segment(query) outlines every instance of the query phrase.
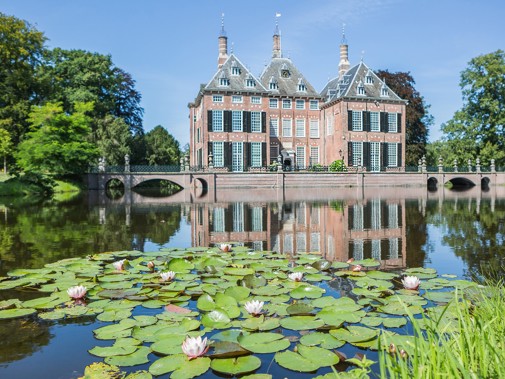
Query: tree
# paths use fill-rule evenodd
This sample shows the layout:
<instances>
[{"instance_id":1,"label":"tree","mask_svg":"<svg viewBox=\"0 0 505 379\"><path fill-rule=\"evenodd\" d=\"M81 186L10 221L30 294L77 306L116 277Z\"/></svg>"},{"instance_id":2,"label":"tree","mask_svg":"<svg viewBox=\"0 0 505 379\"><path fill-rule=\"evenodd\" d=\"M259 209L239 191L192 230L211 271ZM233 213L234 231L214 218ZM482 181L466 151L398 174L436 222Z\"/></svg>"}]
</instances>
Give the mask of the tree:
<instances>
[{"instance_id":1,"label":"tree","mask_svg":"<svg viewBox=\"0 0 505 379\"><path fill-rule=\"evenodd\" d=\"M99 151L100 157L104 157L108 165L124 165L124 158L126 154L131 155L132 134L128 125L123 119L109 115L108 115L103 119L98 121L98 123L95 140Z\"/></svg>"},{"instance_id":2,"label":"tree","mask_svg":"<svg viewBox=\"0 0 505 379\"><path fill-rule=\"evenodd\" d=\"M94 102L94 110L90 115L93 119L92 127L95 132L98 126L98 120L103 120L107 115L123 119L129 127L132 134L143 134L142 120L143 110L140 106L141 95L135 88L135 83L130 74L117 67L113 64L111 56L88 52L83 50L65 50L56 48L47 52L45 65L40 68L40 74L45 86L45 97L52 102L61 102L66 112L73 112L73 104L80 102Z\"/></svg>"},{"instance_id":3,"label":"tree","mask_svg":"<svg viewBox=\"0 0 505 379\"><path fill-rule=\"evenodd\" d=\"M453 118L440 127L444 134L443 143L447 145L446 150L450 154L443 159L456 159L463 160L480 158L481 162L489 163L491 159L495 159L497 165L505 165L505 53L502 49L497 51L474 58L470 61L467 68L461 73L460 86L462 90L463 102L463 107L454 114Z\"/></svg>"},{"instance_id":4,"label":"tree","mask_svg":"<svg viewBox=\"0 0 505 379\"><path fill-rule=\"evenodd\" d=\"M433 124L433 118L428 112L429 106L425 103L424 99L414 87L415 81L409 72L401 72L391 73L387 70L380 70L375 73L386 82L387 86L401 98L408 101L406 108L406 145L405 152L406 156L405 163L406 166L417 166L419 159L426 154L426 146L429 132L428 128Z\"/></svg>"},{"instance_id":5,"label":"tree","mask_svg":"<svg viewBox=\"0 0 505 379\"><path fill-rule=\"evenodd\" d=\"M158 125L146 134L144 138L146 146L146 157L149 165L178 165L181 154L179 143L170 133L160 125Z\"/></svg>"},{"instance_id":6,"label":"tree","mask_svg":"<svg viewBox=\"0 0 505 379\"><path fill-rule=\"evenodd\" d=\"M32 105L38 103L39 82L35 72L40 65L44 50L45 36L25 21L0 13L0 127L9 132L13 145L17 146L22 137L29 127L26 119Z\"/></svg>"},{"instance_id":7,"label":"tree","mask_svg":"<svg viewBox=\"0 0 505 379\"><path fill-rule=\"evenodd\" d=\"M10 154L13 146L10 134L6 129L0 128L0 154L3 155L3 168L4 174L7 173L7 155Z\"/></svg>"},{"instance_id":8,"label":"tree","mask_svg":"<svg viewBox=\"0 0 505 379\"><path fill-rule=\"evenodd\" d=\"M90 125L90 117L85 114L93 110L92 103L78 103L74 104L75 111L71 114L67 114L60 103L47 103L46 105L32 108L29 118L31 125L31 131L26 134L26 138L19 144L16 156L18 165L26 172L61 175L85 172L90 162L97 158L98 152L96 145L88 141L91 132Z\"/></svg>"}]
</instances>

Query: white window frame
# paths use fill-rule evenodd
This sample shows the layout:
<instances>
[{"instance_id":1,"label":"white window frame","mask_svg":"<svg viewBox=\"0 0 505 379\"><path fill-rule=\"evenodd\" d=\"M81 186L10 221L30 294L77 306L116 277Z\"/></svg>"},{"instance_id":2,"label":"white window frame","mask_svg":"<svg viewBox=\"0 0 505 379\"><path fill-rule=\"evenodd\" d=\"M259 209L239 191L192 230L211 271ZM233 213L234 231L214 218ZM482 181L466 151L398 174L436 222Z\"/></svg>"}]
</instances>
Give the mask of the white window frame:
<instances>
[{"instance_id":1,"label":"white window frame","mask_svg":"<svg viewBox=\"0 0 505 379\"><path fill-rule=\"evenodd\" d=\"M357 95L359 96L363 96L367 93L365 93L365 88L363 84L362 83L358 85L357 90Z\"/></svg>"},{"instance_id":2,"label":"white window frame","mask_svg":"<svg viewBox=\"0 0 505 379\"><path fill-rule=\"evenodd\" d=\"M319 147L317 146L311 146L310 149L310 159L309 157L310 165L312 166L318 164L319 164Z\"/></svg>"},{"instance_id":3,"label":"white window frame","mask_svg":"<svg viewBox=\"0 0 505 379\"><path fill-rule=\"evenodd\" d=\"M261 104L262 102L262 98L258 96L252 96L251 99L251 104Z\"/></svg>"},{"instance_id":4,"label":"white window frame","mask_svg":"<svg viewBox=\"0 0 505 379\"><path fill-rule=\"evenodd\" d=\"M387 144L388 154L388 167L398 167L398 144L396 143L389 143Z\"/></svg>"},{"instance_id":5,"label":"white window frame","mask_svg":"<svg viewBox=\"0 0 505 379\"><path fill-rule=\"evenodd\" d=\"M352 142L352 163L353 167L359 167L363 166L363 142Z\"/></svg>"},{"instance_id":6,"label":"white window frame","mask_svg":"<svg viewBox=\"0 0 505 379\"><path fill-rule=\"evenodd\" d=\"M251 132L254 133L261 133L262 129L262 121L261 112L252 111L251 114L251 126L250 124Z\"/></svg>"},{"instance_id":7,"label":"white window frame","mask_svg":"<svg viewBox=\"0 0 505 379\"><path fill-rule=\"evenodd\" d=\"M297 99L296 102L296 106L295 104L296 109L301 110L305 109L305 100L301 99Z\"/></svg>"},{"instance_id":8,"label":"white window frame","mask_svg":"<svg viewBox=\"0 0 505 379\"><path fill-rule=\"evenodd\" d=\"M234 76L239 76L241 74L241 70L239 66L232 66L231 74Z\"/></svg>"},{"instance_id":9,"label":"white window frame","mask_svg":"<svg viewBox=\"0 0 505 379\"><path fill-rule=\"evenodd\" d=\"M388 113L388 132L391 133L397 133L398 131L398 125L397 121L398 117L397 118L398 113Z\"/></svg>"},{"instance_id":10,"label":"white window frame","mask_svg":"<svg viewBox=\"0 0 505 379\"><path fill-rule=\"evenodd\" d=\"M215 132L223 132L224 128L223 110L212 110L212 131Z\"/></svg>"},{"instance_id":11,"label":"white window frame","mask_svg":"<svg viewBox=\"0 0 505 379\"><path fill-rule=\"evenodd\" d=\"M213 146L213 163L214 167L224 167L224 142L212 142Z\"/></svg>"},{"instance_id":12,"label":"white window frame","mask_svg":"<svg viewBox=\"0 0 505 379\"><path fill-rule=\"evenodd\" d=\"M279 137L279 119L277 118L270 118L269 124L270 128L270 136L273 137Z\"/></svg>"},{"instance_id":13,"label":"white window frame","mask_svg":"<svg viewBox=\"0 0 505 379\"><path fill-rule=\"evenodd\" d=\"M251 78L247 78L245 81L246 81L245 85L247 86L245 87L252 88L256 86L256 84L255 80Z\"/></svg>"},{"instance_id":14,"label":"white window frame","mask_svg":"<svg viewBox=\"0 0 505 379\"><path fill-rule=\"evenodd\" d=\"M230 85L230 80L227 78L219 78L219 86L226 87Z\"/></svg>"},{"instance_id":15,"label":"white window frame","mask_svg":"<svg viewBox=\"0 0 505 379\"><path fill-rule=\"evenodd\" d=\"M243 97L240 95L233 95L232 98L232 103L243 103Z\"/></svg>"},{"instance_id":16,"label":"white window frame","mask_svg":"<svg viewBox=\"0 0 505 379\"><path fill-rule=\"evenodd\" d=\"M250 149L251 147L251 167L262 167L262 143L260 142L251 142Z\"/></svg>"},{"instance_id":17,"label":"white window frame","mask_svg":"<svg viewBox=\"0 0 505 379\"><path fill-rule=\"evenodd\" d=\"M350 230L364 230L364 212L363 205L361 204L354 204L353 207L353 218L352 223L353 221L352 229Z\"/></svg>"},{"instance_id":18,"label":"white window frame","mask_svg":"<svg viewBox=\"0 0 505 379\"><path fill-rule=\"evenodd\" d=\"M309 103L309 109L312 110L319 110L319 101L317 100L310 100Z\"/></svg>"},{"instance_id":19,"label":"white window frame","mask_svg":"<svg viewBox=\"0 0 505 379\"><path fill-rule=\"evenodd\" d=\"M296 146L296 166L299 167L305 167L305 146Z\"/></svg>"},{"instance_id":20,"label":"white window frame","mask_svg":"<svg viewBox=\"0 0 505 379\"><path fill-rule=\"evenodd\" d=\"M213 95L212 100L214 101L212 102L218 103L222 103L223 101L223 96L221 95Z\"/></svg>"},{"instance_id":21,"label":"white window frame","mask_svg":"<svg viewBox=\"0 0 505 379\"><path fill-rule=\"evenodd\" d=\"M381 168L380 166L381 150L381 146L380 142L369 142L370 146L370 171L375 172L379 172Z\"/></svg>"},{"instance_id":22,"label":"white window frame","mask_svg":"<svg viewBox=\"0 0 505 379\"><path fill-rule=\"evenodd\" d=\"M232 132L242 132L243 130L243 111L234 111L236 110L232 111Z\"/></svg>"},{"instance_id":23,"label":"white window frame","mask_svg":"<svg viewBox=\"0 0 505 379\"><path fill-rule=\"evenodd\" d=\"M301 118L297 118L295 122L295 137L300 137L298 138L305 137L305 119Z\"/></svg>"},{"instance_id":24,"label":"white window frame","mask_svg":"<svg viewBox=\"0 0 505 379\"><path fill-rule=\"evenodd\" d=\"M363 112L361 111L352 111L352 131L363 131Z\"/></svg>"},{"instance_id":25,"label":"white window frame","mask_svg":"<svg viewBox=\"0 0 505 379\"><path fill-rule=\"evenodd\" d=\"M213 209L213 232L219 233L220 232L225 232L225 209L221 207L217 207Z\"/></svg>"},{"instance_id":26,"label":"white window frame","mask_svg":"<svg viewBox=\"0 0 505 379\"><path fill-rule=\"evenodd\" d=\"M263 231L263 208L261 207L252 207L251 210L251 221L252 219L251 226L251 231L255 232L259 232Z\"/></svg>"},{"instance_id":27,"label":"white window frame","mask_svg":"<svg viewBox=\"0 0 505 379\"><path fill-rule=\"evenodd\" d=\"M283 118L282 121L282 136L285 137L292 137L292 119L290 118Z\"/></svg>"},{"instance_id":28,"label":"white window frame","mask_svg":"<svg viewBox=\"0 0 505 379\"><path fill-rule=\"evenodd\" d=\"M243 142L232 142L232 171L235 172L243 172L244 161L243 157L243 153L244 149Z\"/></svg>"},{"instance_id":29,"label":"white window frame","mask_svg":"<svg viewBox=\"0 0 505 379\"><path fill-rule=\"evenodd\" d=\"M309 134L310 138L318 138L320 137L319 130L319 120L317 119L311 119L309 123L310 125L310 129Z\"/></svg>"},{"instance_id":30,"label":"white window frame","mask_svg":"<svg viewBox=\"0 0 505 379\"><path fill-rule=\"evenodd\" d=\"M279 154L279 146L277 145L270 145L270 161L273 162L277 162L277 158Z\"/></svg>"},{"instance_id":31,"label":"white window frame","mask_svg":"<svg viewBox=\"0 0 505 379\"><path fill-rule=\"evenodd\" d=\"M380 132L380 112L370 112L370 131L375 132Z\"/></svg>"},{"instance_id":32,"label":"white window frame","mask_svg":"<svg viewBox=\"0 0 505 379\"><path fill-rule=\"evenodd\" d=\"M269 99L269 108L272 109L278 109L278 99Z\"/></svg>"},{"instance_id":33,"label":"white window frame","mask_svg":"<svg viewBox=\"0 0 505 379\"><path fill-rule=\"evenodd\" d=\"M282 109L292 109L292 103L291 99L282 99Z\"/></svg>"},{"instance_id":34,"label":"white window frame","mask_svg":"<svg viewBox=\"0 0 505 379\"><path fill-rule=\"evenodd\" d=\"M233 203L232 206L232 216L233 232L244 232L245 221L244 218L244 203Z\"/></svg>"}]
</instances>

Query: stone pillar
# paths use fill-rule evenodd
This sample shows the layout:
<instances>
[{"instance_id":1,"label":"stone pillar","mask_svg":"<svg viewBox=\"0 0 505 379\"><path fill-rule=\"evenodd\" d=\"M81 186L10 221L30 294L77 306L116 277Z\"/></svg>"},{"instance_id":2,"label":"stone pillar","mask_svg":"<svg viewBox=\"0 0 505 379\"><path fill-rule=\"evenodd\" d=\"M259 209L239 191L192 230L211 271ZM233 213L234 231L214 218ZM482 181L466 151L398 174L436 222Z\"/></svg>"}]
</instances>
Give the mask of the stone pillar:
<instances>
[{"instance_id":1,"label":"stone pillar","mask_svg":"<svg viewBox=\"0 0 505 379\"><path fill-rule=\"evenodd\" d=\"M491 173L496 173L495 162L495 160L493 159L491 159L491 163L490 168Z\"/></svg>"},{"instance_id":2,"label":"stone pillar","mask_svg":"<svg viewBox=\"0 0 505 379\"><path fill-rule=\"evenodd\" d=\"M457 161L455 158L453 162L454 172L456 173L458 172L458 168Z\"/></svg>"},{"instance_id":3,"label":"stone pillar","mask_svg":"<svg viewBox=\"0 0 505 379\"><path fill-rule=\"evenodd\" d=\"M212 171L214 169L213 160L213 155L211 152L208 157L208 165L209 171Z\"/></svg>"},{"instance_id":4,"label":"stone pillar","mask_svg":"<svg viewBox=\"0 0 505 379\"><path fill-rule=\"evenodd\" d=\"M422 173L426 173L427 172L426 159L426 158L423 154L422 161Z\"/></svg>"},{"instance_id":5,"label":"stone pillar","mask_svg":"<svg viewBox=\"0 0 505 379\"><path fill-rule=\"evenodd\" d=\"M106 162L105 161L105 157L100 157L98 163L98 169L100 173L104 173L105 171Z\"/></svg>"},{"instance_id":6,"label":"stone pillar","mask_svg":"<svg viewBox=\"0 0 505 379\"><path fill-rule=\"evenodd\" d=\"M472 172L472 163L471 159L468 159L468 172Z\"/></svg>"},{"instance_id":7,"label":"stone pillar","mask_svg":"<svg viewBox=\"0 0 505 379\"><path fill-rule=\"evenodd\" d=\"M283 171L282 156L280 153L277 158L278 163L277 170L278 171L282 172Z\"/></svg>"},{"instance_id":8,"label":"stone pillar","mask_svg":"<svg viewBox=\"0 0 505 379\"><path fill-rule=\"evenodd\" d=\"M180 158L179 164L180 162L180 171L183 172L184 170L184 158L182 155Z\"/></svg>"},{"instance_id":9,"label":"stone pillar","mask_svg":"<svg viewBox=\"0 0 505 379\"><path fill-rule=\"evenodd\" d=\"M440 156L438 160L438 172L441 173L443 172L443 160L441 156Z\"/></svg>"},{"instance_id":10,"label":"stone pillar","mask_svg":"<svg viewBox=\"0 0 505 379\"><path fill-rule=\"evenodd\" d=\"M476 163L476 172L479 173L481 172L480 160L477 156Z\"/></svg>"},{"instance_id":11,"label":"stone pillar","mask_svg":"<svg viewBox=\"0 0 505 379\"><path fill-rule=\"evenodd\" d=\"M184 170L185 172L189 172L190 171L189 160L189 156L187 153L184 157Z\"/></svg>"},{"instance_id":12,"label":"stone pillar","mask_svg":"<svg viewBox=\"0 0 505 379\"><path fill-rule=\"evenodd\" d=\"M129 173L130 171L130 158L129 154L126 154L124 157L125 162L125 166L124 171L125 173Z\"/></svg>"},{"instance_id":13,"label":"stone pillar","mask_svg":"<svg viewBox=\"0 0 505 379\"><path fill-rule=\"evenodd\" d=\"M420 158L418 161L418 172L421 173L422 171L422 161Z\"/></svg>"}]
</instances>

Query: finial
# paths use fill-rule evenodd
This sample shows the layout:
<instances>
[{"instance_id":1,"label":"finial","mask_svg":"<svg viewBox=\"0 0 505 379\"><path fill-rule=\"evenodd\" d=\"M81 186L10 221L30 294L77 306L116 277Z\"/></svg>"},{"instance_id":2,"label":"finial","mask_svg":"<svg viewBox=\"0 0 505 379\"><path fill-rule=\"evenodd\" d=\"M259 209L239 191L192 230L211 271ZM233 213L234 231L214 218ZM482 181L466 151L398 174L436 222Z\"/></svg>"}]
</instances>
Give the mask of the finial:
<instances>
[{"instance_id":1,"label":"finial","mask_svg":"<svg viewBox=\"0 0 505 379\"><path fill-rule=\"evenodd\" d=\"M342 39L341 44L346 45L347 43L347 41L345 35L345 23L343 23L342 26Z\"/></svg>"},{"instance_id":2,"label":"finial","mask_svg":"<svg viewBox=\"0 0 505 379\"><path fill-rule=\"evenodd\" d=\"M220 36L226 36L226 33L224 27L224 18L225 14L223 13L221 13L221 29Z\"/></svg>"},{"instance_id":3,"label":"finial","mask_svg":"<svg viewBox=\"0 0 505 379\"><path fill-rule=\"evenodd\" d=\"M361 61L362 63L364 58L365 52L363 49L361 52Z\"/></svg>"},{"instance_id":4,"label":"finial","mask_svg":"<svg viewBox=\"0 0 505 379\"><path fill-rule=\"evenodd\" d=\"M281 13L277 12L276 11L275 18L275 28L274 35L280 35L279 28L279 24L278 20L281 16Z\"/></svg>"}]
</instances>

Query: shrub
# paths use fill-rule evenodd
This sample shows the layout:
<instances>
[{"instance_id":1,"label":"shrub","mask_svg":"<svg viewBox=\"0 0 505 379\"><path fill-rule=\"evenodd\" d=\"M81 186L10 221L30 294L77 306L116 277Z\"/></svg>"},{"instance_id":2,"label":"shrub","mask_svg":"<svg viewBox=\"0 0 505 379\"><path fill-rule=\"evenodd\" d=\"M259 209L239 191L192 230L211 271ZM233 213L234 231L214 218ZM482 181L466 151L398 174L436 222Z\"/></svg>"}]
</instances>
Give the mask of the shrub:
<instances>
[{"instance_id":1,"label":"shrub","mask_svg":"<svg viewBox=\"0 0 505 379\"><path fill-rule=\"evenodd\" d=\"M334 172L345 172L347 171L347 167L346 167L344 162L342 158L341 160L336 160L331 163L329 167L329 171Z\"/></svg>"}]
</instances>

